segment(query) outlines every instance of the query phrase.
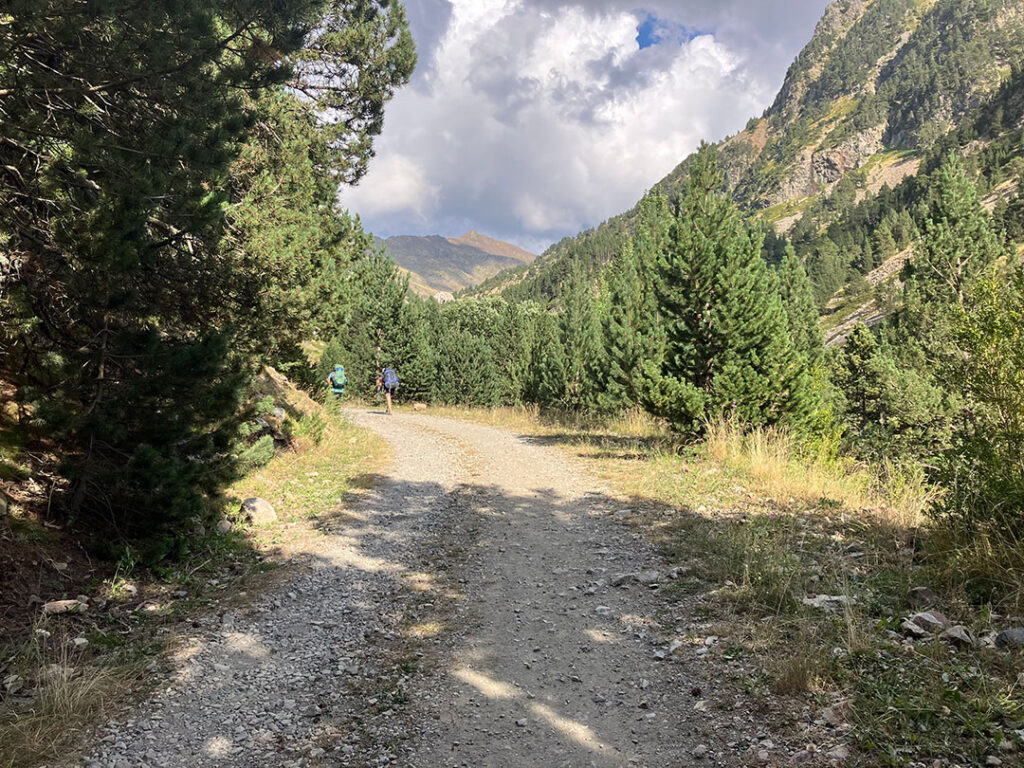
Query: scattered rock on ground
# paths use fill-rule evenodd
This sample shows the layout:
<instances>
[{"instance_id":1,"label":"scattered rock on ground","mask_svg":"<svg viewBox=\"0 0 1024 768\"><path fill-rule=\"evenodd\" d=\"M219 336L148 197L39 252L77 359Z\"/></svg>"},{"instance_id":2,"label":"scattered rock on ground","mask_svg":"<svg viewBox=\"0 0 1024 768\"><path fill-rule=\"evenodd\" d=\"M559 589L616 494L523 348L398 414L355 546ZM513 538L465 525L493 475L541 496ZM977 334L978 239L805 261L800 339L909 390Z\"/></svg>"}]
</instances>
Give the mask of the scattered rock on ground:
<instances>
[{"instance_id":1,"label":"scattered rock on ground","mask_svg":"<svg viewBox=\"0 0 1024 768\"><path fill-rule=\"evenodd\" d=\"M216 528L218 532L222 534L229 533L232 529L232 525L230 521L226 519L222 519L218 521Z\"/></svg>"},{"instance_id":2,"label":"scattered rock on ground","mask_svg":"<svg viewBox=\"0 0 1024 768\"><path fill-rule=\"evenodd\" d=\"M951 627L951 622L941 613L937 611L924 611L916 614L909 618L911 622L935 634Z\"/></svg>"},{"instance_id":3,"label":"scattered rock on ground","mask_svg":"<svg viewBox=\"0 0 1024 768\"><path fill-rule=\"evenodd\" d=\"M640 572L621 574L613 578L611 582L612 586L622 586L626 584L634 582L642 584L654 584L661 580L661 574L655 570L647 570Z\"/></svg>"},{"instance_id":4,"label":"scattered rock on ground","mask_svg":"<svg viewBox=\"0 0 1024 768\"><path fill-rule=\"evenodd\" d=\"M996 646L1002 648L1009 647L1020 648L1024 648L1024 628L1012 628L1000 632L995 641Z\"/></svg>"},{"instance_id":5,"label":"scattered rock on ground","mask_svg":"<svg viewBox=\"0 0 1024 768\"><path fill-rule=\"evenodd\" d=\"M843 595L817 595L813 597L806 597L802 600L802 604L822 610L828 613L837 613L841 611L844 606L855 604L856 600L851 597Z\"/></svg>"},{"instance_id":6,"label":"scattered rock on ground","mask_svg":"<svg viewBox=\"0 0 1024 768\"><path fill-rule=\"evenodd\" d=\"M827 753L830 760L837 762L849 759L851 753L849 749L846 745L840 744L833 748Z\"/></svg>"},{"instance_id":7,"label":"scattered rock on ground","mask_svg":"<svg viewBox=\"0 0 1024 768\"><path fill-rule=\"evenodd\" d=\"M929 636L929 630L912 621L910 618L902 620L901 627L905 634L919 638Z\"/></svg>"},{"instance_id":8,"label":"scattered rock on ground","mask_svg":"<svg viewBox=\"0 0 1024 768\"><path fill-rule=\"evenodd\" d=\"M17 693L23 686L23 678L16 674L10 674L3 679L2 684L7 694L10 695Z\"/></svg>"},{"instance_id":9,"label":"scattered rock on ground","mask_svg":"<svg viewBox=\"0 0 1024 768\"><path fill-rule=\"evenodd\" d=\"M267 500L257 497L245 499L241 506L240 513L251 523L258 526L274 522L278 519L273 507Z\"/></svg>"},{"instance_id":10,"label":"scattered rock on ground","mask_svg":"<svg viewBox=\"0 0 1024 768\"><path fill-rule=\"evenodd\" d=\"M699 744L693 749L691 754L694 758L701 759L707 755L708 751L708 747L703 744Z\"/></svg>"},{"instance_id":11,"label":"scattered rock on ground","mask_svg":"<svg viewBox=\"0 0 1024 768\"><path fill-rule=\"evenodd\" d=\"M849 717L851 701L849 699L845 699L834 704L823 710L821 714L821 719L830 726L834 727L838 727L846 723Z\"/></svg>"},{"instance_id":12,"label":"scattered rock on ground","mask_svg":"<svg viewBox=\"0 0 1024 768\"><path fill-rule=\"evenodd\" d=\"M427 410L427 404L420 402L415 402L413 405L413 409L418 412Z\"/></svg>"},{"instance_id":13,"label":"scattered rock on ground","mask_svg":"<svg viewBox=\"0 0 1024 768\"><path fill-rule=\"evenodd\" d=\"M57 615L67 613L78 613L86 611L88 605L78 600L58 600L45 603L42 607L42 613L45 615Z\"/></svg>"},{"instance_id":14,"label":"scattered rock on ground","mask_svg":"<svg viewBox=\"0 0 1024 768\"><path fill-rule=\"evenodd\" d=\"M965 647L970 647L975 645L975 641L965 627L957 625L944 631L940 634L940 638L954 645Z\"/></svg>"}]
</instances>

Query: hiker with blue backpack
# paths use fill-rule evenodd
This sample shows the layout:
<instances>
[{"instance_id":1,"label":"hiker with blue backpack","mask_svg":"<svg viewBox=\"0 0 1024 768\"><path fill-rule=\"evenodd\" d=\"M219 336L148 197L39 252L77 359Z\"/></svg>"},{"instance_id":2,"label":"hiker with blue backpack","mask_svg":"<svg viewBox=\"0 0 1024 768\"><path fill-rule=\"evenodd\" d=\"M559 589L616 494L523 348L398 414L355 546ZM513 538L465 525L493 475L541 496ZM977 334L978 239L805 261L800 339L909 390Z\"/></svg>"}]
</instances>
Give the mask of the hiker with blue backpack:
<instances>
[{"instance_id":1,"label":"hiker with blue backpack","mask_svg":"<svg viewBox=\"0 0 1024 768\"><path fill-rule=\"evenodd\" d=\"M336 364L333 371L327 376L327 381L331 388L332 392L338 400L344 395L345 387L347 383L347 379L343 365Z\"/></svg>"},{"instance_id":2,"label":"hiker with blue backpack","mask_svg":"<svg viewBox=\"0 0 1024 768\"><path fill-rule=\"evenodd\" d=\"M399 378L393 367L385 367L378 377L378 386L384 393L386 401L386 414L392 415L392 400L393 394L397 391L399 384Z\"/></svg>"}]
</instances>

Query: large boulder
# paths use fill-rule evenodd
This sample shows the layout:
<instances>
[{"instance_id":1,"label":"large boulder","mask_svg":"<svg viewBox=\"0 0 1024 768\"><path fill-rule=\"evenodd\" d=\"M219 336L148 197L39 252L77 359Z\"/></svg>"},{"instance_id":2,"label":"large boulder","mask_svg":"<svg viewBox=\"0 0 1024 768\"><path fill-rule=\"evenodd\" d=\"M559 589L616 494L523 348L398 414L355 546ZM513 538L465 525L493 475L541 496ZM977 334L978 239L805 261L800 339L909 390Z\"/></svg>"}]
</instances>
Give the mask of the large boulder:
<instances>
[{"instance_id":1,"label":"large boulder","mask_svg":"<svg viewBox=\"0 0 1024 768\"><path fill-rule=\"evenodd\" d=\"M240 514L250 523L257 526L265 525L274 522L278 519L275 511L272 505L264 499L257 497L253 497L245 500L242 504L240 510Z\"/></svg>"}]
</instances>

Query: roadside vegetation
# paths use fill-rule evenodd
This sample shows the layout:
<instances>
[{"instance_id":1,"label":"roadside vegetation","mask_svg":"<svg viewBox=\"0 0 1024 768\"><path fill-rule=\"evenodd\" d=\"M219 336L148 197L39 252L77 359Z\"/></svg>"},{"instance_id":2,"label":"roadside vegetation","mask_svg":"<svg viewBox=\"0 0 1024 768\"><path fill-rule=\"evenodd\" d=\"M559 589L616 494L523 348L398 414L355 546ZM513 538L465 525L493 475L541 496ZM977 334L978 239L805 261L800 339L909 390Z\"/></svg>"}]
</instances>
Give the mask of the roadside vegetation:
<instances>
[{"instance_id":1,"label":"roadside vegetation","mask_svg":"<svg viewBox=\"0 0 1024 768\"><path fill-rule=\"evenodd\" d=\"M668 565L680 568L680 578L670 586L662 620L705 620L719 639L706 658L723 665L724 681L751 696L766 713L808 707L814 719L822 720L835 740L812 745L824 755L844 744L866 765L901 765L940 759L960 765L984 765L991 756L1010 766L1024 753L1024 654L994 644L998 633L1019 623L1024 592L1024 561L1018 544L982 531L967 539L961 527L931 513L943 492L919 472L837 458L821 446L810 447L776 429L744 430L723 421L711 425L701 442L682 442L663 424L638 412L622 418L597 420L528 408L441 409L430 412L507 428L561 448L578 459L633 511L627 520L659 544ZM905 619L932 609L976 642L940 639L939 632L907 635ZM724 664L739 658L759 672L734 679ZM691 639L689 624L680 624L680 636L702 645L706 631Z\"/></svg>"},{"instance_id":2,"label":"roadside vegetation","mask_svg":"<svg viewBox=\"0 0 1024 768\"><path fill-rule=\"evenodd\" d=\"M64 592L50 595L79 603L68 613L42 615L36 601L0 634L0 767L20 768L48 762L63 754L90 727L108 717L159 681L166 655L173 652L180 629L214 612L243 605L266 589L284 564L320 534L316 525L340 508L347 494L371 487L387 452L381 441L341 419L333 405L320 406L276 376L270 381L281 405L301 409L302 417L294 420L289 443L228 489L230 513L215 528L196 527L182 537L177 556L148 562L145 549L126 545L116 562L67 563L66 548L70 539L42 525L15 507L9 529L0 533L12 557L27 553L69 571ZM249 525L237 509L242 499L254 496L268 500L279 520L262 526Z\"/></svg>"}]
</instances>

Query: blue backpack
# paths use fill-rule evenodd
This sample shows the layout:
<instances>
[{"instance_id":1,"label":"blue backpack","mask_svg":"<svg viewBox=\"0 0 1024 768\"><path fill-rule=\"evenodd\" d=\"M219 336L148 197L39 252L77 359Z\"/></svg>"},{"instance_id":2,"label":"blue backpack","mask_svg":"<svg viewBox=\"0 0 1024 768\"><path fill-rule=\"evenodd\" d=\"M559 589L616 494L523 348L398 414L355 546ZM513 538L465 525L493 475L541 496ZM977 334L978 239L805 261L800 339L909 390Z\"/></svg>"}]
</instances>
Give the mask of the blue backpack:
<instances>
[{"instance_id":1,"label":"blue backpack","mask_svg":"<svg viewBox=\"0 0 1024 768\"><path fill-rule=\"evenodd\" d=\"M334 369L328 378L330 382L332 389L335 393L339 393L343 392L347 383L347 378L344 369L342 365L335 365Z\"/></svg>"},{"instance_id":2,"label":"blue backpack","mask_svg":"<svg viewBox=\"0 0 1024 768\"><path fill-rule=\"evenodd\" d=\"M383 374L383 384L385 388L393 390L399 386L399 379L397 374L394 369L389 367L384 369Z\"/></svg>"}]
</instances>

